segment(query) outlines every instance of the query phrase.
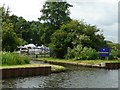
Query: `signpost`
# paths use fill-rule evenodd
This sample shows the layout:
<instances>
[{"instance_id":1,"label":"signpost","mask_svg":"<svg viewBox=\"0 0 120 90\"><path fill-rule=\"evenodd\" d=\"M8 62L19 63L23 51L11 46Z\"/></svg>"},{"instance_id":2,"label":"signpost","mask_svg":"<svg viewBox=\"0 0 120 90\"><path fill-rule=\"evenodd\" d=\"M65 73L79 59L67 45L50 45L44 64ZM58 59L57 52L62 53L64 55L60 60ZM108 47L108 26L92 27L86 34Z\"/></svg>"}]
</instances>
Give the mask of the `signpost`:
<instances>
[{"instance_id":1,"label":"signpost","mask_svg":"<svg viewBox=\"0 0 120 90\"><path fill-rule=\"evenodd\" d=\"M110 48L106 47L101 47L99 50L99 56L102 57L107 57L107 60L109 58Z\"/></svg>"}]
</instances>

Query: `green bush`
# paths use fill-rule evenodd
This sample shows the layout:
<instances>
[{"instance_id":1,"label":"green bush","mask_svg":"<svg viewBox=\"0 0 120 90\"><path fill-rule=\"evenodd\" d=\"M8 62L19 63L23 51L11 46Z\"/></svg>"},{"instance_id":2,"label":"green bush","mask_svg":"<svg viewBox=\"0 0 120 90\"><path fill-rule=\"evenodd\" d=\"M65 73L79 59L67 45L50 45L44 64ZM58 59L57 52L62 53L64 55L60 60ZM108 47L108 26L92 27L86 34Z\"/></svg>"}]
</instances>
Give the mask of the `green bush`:
<instances>
[{"instance_id":1,"label":"green bush","mask_svg":"<svg viewBox=\"0 0 120 90\"><path fill-rule=\"evenodd\" d=\"M68 48L68 51L66 57L68 59L73 59L73 58L77 60L94 60L99 58L99 56L95 49L90 48L86 47L82 47L82 45L77 45L77 47L73 48L74 49Z\"/></svg>"},{"instance_id":2,"label":"green bush","mask_svg":"<svg viewBox=\"0 0 120 90\"><path fill-rule=\"evenodd\" d=\"M98 59L98 53L96 52L97 51L91 48L85 47L84 48L83 47L81 51L81 49L77 49L80 50L77 52L80 52L75 55L75 59L86 60L93 60Z\"/></svg>"},{"instance_id":3,"label":"green bush","mask_svg":"<svg viewBox=\"0 0 120 90\"><path fill-rule=\"evenodd\" d=\"M118 50L118 54L117 57L120 58L120 50Z\"/></svg>"},{"instance_id":4,"label":"green bush","mask_svg":"<svg viewBox=\"0 0 120 90\"><path fill-rule=\"evenodd\" d=\"M2 52L2 65L16 65L29 64L30 62L30 58L26 55L22 55L14 53L8 52Z\"/></svg>"},{"instance_id":5,"label":"green bush","mask_svg":"<svg viewBox=\"0 0 120 90\"><path fill-rule=\"evenodd\" d=\"M117 50L111 49L111 50L110 54L109 59L117 59L118 55L118 51Z\"/></svg>"},{"instance_id":6,"label":"green bush","mask_svg":"<svg viewBox=\"0 0 120 90\"><path fill-rule=\"evenodd\" d=\"M83 59L92 60L98 59L98 55L99 56L95 49L84 47L83 50L84 54L85 54Z\"/></svg>"},{"instance_id":7,"label":"green bush","mask_svg":"<svg viewBox=\"0 0 120 90\"><path fill-rule=\"evenodd\" d=\"M69 47L68 46L67 53L65 56L66 59L70 59L74 58L74 51Z\"/></svg>"}]
</instances>

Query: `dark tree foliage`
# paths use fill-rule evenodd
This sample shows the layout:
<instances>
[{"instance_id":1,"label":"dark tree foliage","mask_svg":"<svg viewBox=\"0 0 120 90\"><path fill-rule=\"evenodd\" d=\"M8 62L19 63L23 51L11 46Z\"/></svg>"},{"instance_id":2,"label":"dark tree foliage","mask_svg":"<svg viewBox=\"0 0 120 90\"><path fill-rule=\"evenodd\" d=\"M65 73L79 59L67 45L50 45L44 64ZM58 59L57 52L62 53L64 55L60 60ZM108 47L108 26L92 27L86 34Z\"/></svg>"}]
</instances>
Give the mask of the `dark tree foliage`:
<instances>
[{"instance_id":1,"label":"dark tree foliage","mask_svg":"<svg viewBox=\"0 0 120 90\"><path fill-rule=\"evenodd\" d=\"M76 20L74 20L66 24L63 24L59 30L54 33L51 37L51 43L50 45L53 50L53 53L56 53L52 56L60 58L64 58L64 57L67 53L68 49L67 51L68 47L72 49L76 48L78 45L82 45L82 47L86 47L94 49L97 51L98 51L100 47L102 47L106 46L106 42L105 42L103 34L98 34L98 33L100 30L96 28L98 27L90 25L83 23L85 22L80 21L80 22Z\"/></svg>"},{"instance_id":2,"label":"dark tree foliage","mask_svg":"<svg viewBox=\"0 0 120 90\"><path fill-rule=\"evenodd\" d=\"M29 40L28 40L30 44L31 42L35 44L41 45L42 44L41 37L43 33L43 31L42 31L42 24L40 22L37 22L37 21L32 21L32 22L30 22L30 29L29 29L29 34L31 34L29 35L30 38L29 38ZM28 34L25 34L28 35ZM29 40L30 40L30 41ZM32 40L32 41L31 41Z\"/></svg>"},{"instance_id":3,"label":"dark tree foliage","mask_svg":"<svg viewBox=\"0 0 120 90\"><path fill-rule=\"evenodd\" d=\"M9 51L13 52L17 47L20 43L20 37L19 39L13 29L14 25L15 24L11 23L10 16L9 12L10 14L9 8L5 9L4 6L2 7L0 7L1 12L2 16L2 50Z\"/></svg>"},{"instance_id":4,"label":"dark tree foliage","mask_svg":"<svg viewBox=\"0 0 120 90\"><path fill-rule=\"evenodd\" d=\"M19 39L16 34L13 30L13 25L14 24L10 23L3 22L2 27L2 48L4 51L8 51L12 52L16 49L19 44Z\"/></svg>"},{"instance_id":5,"label":"dark tree foliage","mask_svg":"<svg viewBox=\"0 0 120 90\"><path fill-rule=\"evenodd\" d=\"M42 39L44 42L44 44L46 44L50 43L50 37L55 31L59 29L61 25L66 23L70 21L71 20L69 15L70 15L69 7L73 6L71 5L66 2L57 2L60 0L55 0L55 2L45 2L44 6L43 4L43 9L41 10L42 14L40 18L38 19L43 22L44 22L45 26L44 32L45 32L42 37Z\"/></svg>"},{"instance_id":6,"label":"dark tree foliage","mask_svg":"<svg viewBox=\"0 0 120 90\"><path fill-rule=\"evenodd\" d=\"M52 52L52 56L55 57L60 58L64 58L64 56L67 52L67 49L66 51L69 41L68 43L67 37L67 33L61 30L57 30L51 37L51 41L52 41L50 44L50 45Z\"/></svg>"},{"instance_id":7,"label":"dark tree foliage","mask_svg":"<svg viewBox=\"0 0 120 90\"><path fill-rule=\"evenodd\" d=\"M33 21L29 22L31 21L27 21L22 17L18 17L15 15L14 15L10 16L11 23L12 22L14 25L14 30L18 37L23 39L24 40L28 43L41 44L41 40L40 42L41 39L42 33L41 27L41 23L37 21Z\"/></svg>"},{"instance_id":8,"label":"dark tree foliage","mask_svg":"<svg viewBox=\"0 0 120 90\"><path fill-rule=\"evenodd\" d=\"M10 17L10 12L12 12L8 9L10 8L8 6L7 9L3 6L6 6L4 5L1 7L0 8L1 16L2 22L10 22L9 15Z\"/></svg>"}]
</instances>

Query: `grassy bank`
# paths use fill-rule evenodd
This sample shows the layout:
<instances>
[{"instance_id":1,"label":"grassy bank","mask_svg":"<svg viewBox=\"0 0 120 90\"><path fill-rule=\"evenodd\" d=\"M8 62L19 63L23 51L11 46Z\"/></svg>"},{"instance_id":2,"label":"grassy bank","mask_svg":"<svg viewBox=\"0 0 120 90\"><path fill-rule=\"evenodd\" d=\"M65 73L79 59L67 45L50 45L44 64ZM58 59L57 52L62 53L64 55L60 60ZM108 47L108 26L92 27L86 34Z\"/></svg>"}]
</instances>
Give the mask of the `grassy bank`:
<instances>
[{"instance_id":1,"label":"grassy bank","mask_svg":"<svg viewBox=\"0 0 120 90\"><path fill-rule=\"evenodd\" d=\"M115 63L120 62L120 60L76 60L68 59L70 60L65 59L61 59L53 58L38 58L37 60L50 61L57 62L70 63L75 63L88 64L94 65L104 63Z\"/></svg>"},{"instance_id":2,"label":"grassy bank","mask_svg":"<svg viewBox=\"0 0 120 90\"><path fill-rule=\"evenodd\" d=\"M29 64L30 62L30 57L29 57L26 55L22 55L14 53L8 52L2 52L2 65L18 65ZM0 53L1 53L1 52L0 51Z\"/></svg>"},{"instance_id":3,"label":"grassy bank","mask_svg":"<svg viewBox=\"0 0 120 90\"><path fill-rule=\"evenodd\" d=\"M30 57L26 55L22 55L14 53L8 52L0 52L0 53L2 56L1 62L2 60L2 65L0 65L1 70L3 67L3 69L6 68L4 69L8 68L6 69L15 68L25 68L36 67L40 67L51 66L52 73L53 72L60 72L65 70L66 69L62 66L57 65L45 64L30 64L31 57L30 59Z\"/></svg>"},{"instance_id":4,"label":"grassy bank","mask_svg":"<svg viewBox=\"0 0 120 90\"><path fill-rule=\"evenodd\" d=\"M65 71L65 68L62 66L49 64L28 64L24 65L19 65L5 66L1 66L0 69L4 69L17 68L25 68L36 67L40 67L51 66L51 71L54 72L60 72Z\"/></svg>"}]
</instances>

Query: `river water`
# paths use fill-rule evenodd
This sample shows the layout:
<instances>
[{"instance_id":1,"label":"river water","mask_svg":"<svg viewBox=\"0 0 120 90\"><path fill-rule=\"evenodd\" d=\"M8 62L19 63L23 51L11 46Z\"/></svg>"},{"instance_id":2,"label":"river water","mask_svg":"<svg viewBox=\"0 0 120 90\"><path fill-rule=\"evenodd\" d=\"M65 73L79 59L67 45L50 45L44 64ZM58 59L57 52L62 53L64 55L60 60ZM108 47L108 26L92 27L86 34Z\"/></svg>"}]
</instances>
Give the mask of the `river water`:
<instances>
[{"instance_id":1,"label":"river water","mask_svg":"<svg viewBox=\"0 0 120 90\"><path fill-rule=\"evenodd\" d=\"M41 76L27 77L23 78L21 77L17 78L7 79L2 80L2 88L118 88L118 70L109 70L101 69L89 68L74 66L65 66L68 70L65 72L57 73L53 73L47 76Z\"/></svg>"}]
</instances>

